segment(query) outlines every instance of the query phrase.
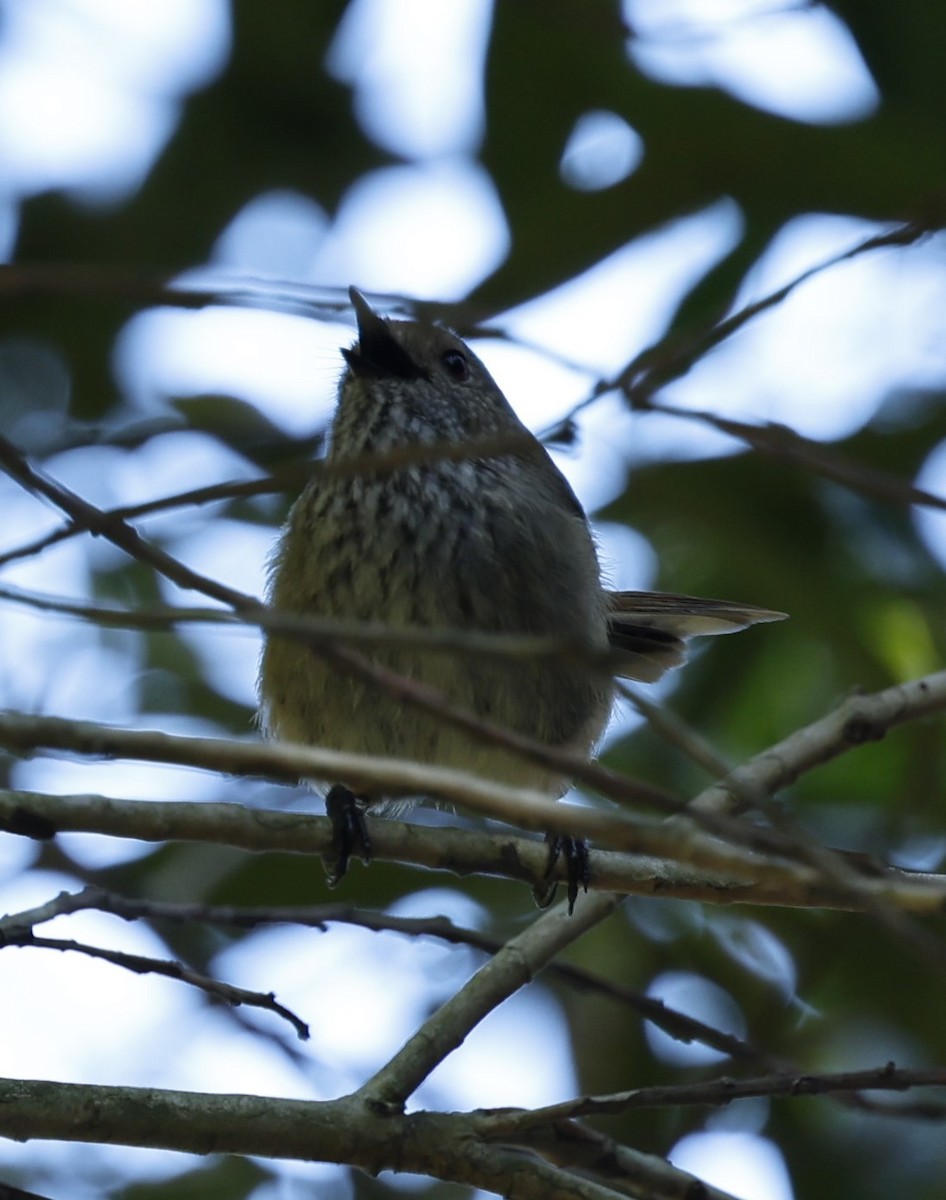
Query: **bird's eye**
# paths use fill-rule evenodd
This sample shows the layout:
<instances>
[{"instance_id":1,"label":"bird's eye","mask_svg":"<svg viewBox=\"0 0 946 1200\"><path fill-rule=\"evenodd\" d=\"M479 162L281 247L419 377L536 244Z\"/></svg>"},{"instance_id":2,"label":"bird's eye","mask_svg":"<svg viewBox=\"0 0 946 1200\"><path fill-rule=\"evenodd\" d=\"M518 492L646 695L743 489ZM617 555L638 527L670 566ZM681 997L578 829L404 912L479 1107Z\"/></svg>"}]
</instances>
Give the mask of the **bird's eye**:
<instances>
[{"instance_id":1,"label":"bird's eye","mask_svg":"<svg viewBox=\"0 0 946 1200\"><path fill-rule=\"evenodd\" d=\"M470 377L470 364L466 355L458 349L451 349L444 352L442 356L442 362L447 372L455 379L459 381L464 381Z\"/></svg>"}]
</instances>

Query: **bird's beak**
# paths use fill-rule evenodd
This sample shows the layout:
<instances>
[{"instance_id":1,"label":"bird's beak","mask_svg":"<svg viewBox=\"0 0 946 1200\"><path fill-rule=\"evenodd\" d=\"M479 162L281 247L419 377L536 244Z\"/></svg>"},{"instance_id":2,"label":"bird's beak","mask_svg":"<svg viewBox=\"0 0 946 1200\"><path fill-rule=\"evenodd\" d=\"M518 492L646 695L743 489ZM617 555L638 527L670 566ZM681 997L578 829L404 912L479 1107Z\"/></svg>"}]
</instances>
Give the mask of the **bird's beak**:
<instances>
[{"instance_id":1,"label":"bird's beak","mask_svg":"<svg viewBox=\"0 0 946 1200\"><path fill-rule=\"evenodd\" d=\"M379 378L392 377L408 380L426 377L426 373L396 338L389 323L378 315L370 306L363 294L354 287L349 287L349 293L356 316L358 328L358 342L352 348L341 351L352 372L358 376Z\"/></svg>"}]
</instances>

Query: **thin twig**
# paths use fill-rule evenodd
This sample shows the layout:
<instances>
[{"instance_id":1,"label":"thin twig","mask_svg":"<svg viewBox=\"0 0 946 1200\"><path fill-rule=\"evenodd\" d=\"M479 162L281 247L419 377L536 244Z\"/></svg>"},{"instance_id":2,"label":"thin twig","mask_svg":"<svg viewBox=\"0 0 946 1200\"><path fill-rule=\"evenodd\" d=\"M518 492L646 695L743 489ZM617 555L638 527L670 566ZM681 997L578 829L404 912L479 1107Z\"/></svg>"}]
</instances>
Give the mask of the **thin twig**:
<instances>
[{"instance_id":1,"label":"thin twig","mask_svg":"<svg viewBox=\"0 0 946 1200\"><path fill-rule=\"evenodd\" d=\"M873 235L844 251L830 257L800 273L781 287L718 322L709 329L698 333L683 344L650 347L629 364L614 381L602 385L602 390L622 389L633 403L643 403L661 387L684 374L695 362L761 314L783 303L791 293L813 278L857 257L880 249L909 246L927 236L931 230L917 223L904 223L882 234Z\"/></svg>"},{"instance_id":2,"label":"thin twig","mask_svg":"<svg viewBox=\"0 0 946 1200\"><path fill-rule=\"evenodd\" d=\"M167 632L179 626L206 625L266 630L298 637L325 639L367 648L386 647L410 647L441 653L491 657L506 660L553 659L580 663L608 674L621 662L619 655L591 650L587 646L556 637L498 634L444 627L396 626L380 622L358 621L283 612L272 608L243 612L206 607L159 607L135 610L87 603L7 585L0 585L0 600L38 610L74 617L107 627Z\"/></svg>"},{"instance_id":3,"label":"thin twig","mask_svg":"<svg viewBox=\"0 0 946 1200\"><path fill-rule=\"evenodd\" d=\"M3 947L35 948L80 953L87 957L102 960L136 974L154 974L186 983L205 993L211 999L232 1006L244 1005L271 1011L291 1024L302 1041L310 1037L308 1025L290 1010L278 1002L273 993L263 994L225 983L199 972L176 960L165 960L96 946L70 939L60 939L34 935L30 932L16 937L7 934L3 939Z\"/></svg>"},{"instance_id":4,"label":"thin twig","mask_svg":"<svg viewBox=\"0 0 946 1200\"><path fill-rule=\"evenodd\" d=\"M233 1006L246 1005L272 1011L292 1024L301 1040L309 1038L308 1026L275 999L274 995L254 992L213 979L177 961L159 960L152 957L105 949L78 942L40 937L35 934L35 927L61 916L91 909L113 913L106 900L112 895L100 888L88 887L77 893L62 892L43 905L4 916L0 920L0 948L9 946L36 947L80 952L89 957L98 958L139 974L157 974L182 981L198 988L213 998Z\"/></svg>"},{"instance_id":5,"label":"thin twig","mask_svg":"<svg viewBox=\"0 0 946 1200\"><path fill-rule=\"evenodd\" d=\"M739 1080L729 1076L693 1083L647 1087L599 1096L591 1096L529 1110L484 1110L477 1131L481 1136L505 1141L525 1130L592 1115L614 1114L642 1108L696 1105L725 1106L738 1099L754 1097L788 1097L825 1095L835 1092L853 1092L865 1090L905 1091L917 1088L946 1087L946 1068L898 1068L891 1062L878 1067L856 1071L825 1073L775 1073L755 1078ZM930 1119L941 1120L946 1112L942 1105L935 1104L928 1110Z\"/></svg>"},{"instance_id":6,"label":"thin twig","mask_svg":"<svg viewBox=\"0 0 946 1200\"><path fill-rule=\"evenodd\" d=\"M101 516L108 521L119 522L166 512L180 507L298 490L314 478L331 479L358 476L381 476L410 467L448 461L460 461L520 452L532 446L531 437L514 432L473 439L462 443L446 442L427 445L407 445L337 460L321 460L290 464L267 476L254 479L232 480L175 493L148 501L101 510ZM82 520L74 518L63 526L0 555L0 567L16 560L31 556L55 544L90 530Z\"/></svg>"},{"instance_id":7,"label":"thin twig","mask_svg":"<svg viewBox=\"0 0 946 1200\"><path fill-rule=\"evenodd\" d=\"M195 971L179 961L159 959L90 945L73 940L59 939L37 936L19 944L23 946L78 952L88 957L97 958L138 974L156 974L190 984L214 999L233 1006L246 1005L271 1011L288 1021L295 1029L300 1040L306 1040L310 1037L308 1025L287 1008L277 1001L273 993L263 994L225 983Z\"/></svg>"},{"instance_id":8,"label":"thin twig","mask_svg":"<svg viewBox=\"0 0 946 1200\"><path fill-rule=\"evenodd\" d=\"M407 917L341 903L308 906L240 906L146 900L122 896L92 885L75 894L63 893L47 905L16 917L37 922L88 907L129 920L145 919L254 928L262 924L291 924L323 930L335 922L376 932L391 932L414 937L428 937L495 956L504 946L506 941L475 929L458 925L445 916ZM629 1007L675 1040L706 1045L737 1061L754 1064L770 1072L797 1077L805 1073L789 1060L768 1054L752 1044L671 1007L663 1001L575 965L552 960L545 969L549 977ZM890 1117L932 1119L946 1110L929 1102L884 1106L860 1093L837 1093L834 1097L852 1107ZM5 923L0 919L0 943Z\"/></svg>"},{"instance_id":9,"label":"thin twig","mask_svg":"<svg viewBox=\"0 0 946 1200\"><path fill-rule=\"evenodd\" d=\"M946 498L919 487L910 481L850 461L837 453L783 425L771 423L760 425L739 421L704 410L692 409L661 402L652 402L647 410L685 419L699 421L746 443L757 451L771 457L795 463L812 472L855 491L885 502L945 510Z\"/></svg>"}]
</instances>

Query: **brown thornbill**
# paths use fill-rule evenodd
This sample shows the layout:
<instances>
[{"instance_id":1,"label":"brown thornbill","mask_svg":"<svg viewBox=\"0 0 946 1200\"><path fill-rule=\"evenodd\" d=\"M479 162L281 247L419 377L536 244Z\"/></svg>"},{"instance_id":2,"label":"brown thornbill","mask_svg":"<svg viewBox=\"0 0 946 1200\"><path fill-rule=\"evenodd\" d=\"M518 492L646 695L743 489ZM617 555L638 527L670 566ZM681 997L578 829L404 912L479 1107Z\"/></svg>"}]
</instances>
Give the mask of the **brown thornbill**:
<instances>
[{"instance_id":1,"label":"brown thornbill","mask_svg":"<svg viewBox=\"0 0 946 1200\"><path fill-rule=\"evenodd\" d=\"M328 451L329 464L423 445L466 445L508 434L511 448L485 457L432 458L384 472L315 475L293 507L272 559L269 599L282 612L412 627L551 637L592 652L617 651L621 676L649 682L683 661L686 640L693 635L725 633L784 615L748 605L658 593L609 591L604 585L588 521L571 488L540 443L528 432L478 358L457 335L432 323L383 319L351 288L359 339L348 351ZM395 756L471 771L485 778L538 789L556 800L569 786L561 774L483 740L334 667L298 641L274 634L267 637L260 672L261 720L269 736L364 754ZM438 690L453 703L509 731L590 756L610 716L613 681L576 655L515 660L398 646L371 650L374 661ZM356 841L369 851L363 812L405 802L403 797L353 794L340 779L327 795L337 832L331 882L341 879ZM589 872L583 846L567 840L570 904ZM537 898L548 903L552 889L546 882L537 889ZM562 846L555 838L548 871Z\"/></svg>"}]
</instances>

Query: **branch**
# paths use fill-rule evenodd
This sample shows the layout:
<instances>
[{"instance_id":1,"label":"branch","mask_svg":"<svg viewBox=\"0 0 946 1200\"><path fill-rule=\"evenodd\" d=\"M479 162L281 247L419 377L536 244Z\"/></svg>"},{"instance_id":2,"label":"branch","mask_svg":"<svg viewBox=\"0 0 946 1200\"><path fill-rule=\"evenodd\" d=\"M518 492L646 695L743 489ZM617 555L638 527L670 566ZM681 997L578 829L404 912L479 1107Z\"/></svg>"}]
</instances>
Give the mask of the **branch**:
<instances>
[{"instance_id":1,"label":"branch","mask_svg":"<svg viewBox=\"0 0 946 1200\"><path fill-rule=\"evenodd\" d=\"M0 465L28 491L46 498L69 515L75 523L92 534L102 536L137 560L148 564L182 588L193 589L238 609L259 607L259 600L199 574L145 539L123 519L110 516L63 485L31 466L23 454L5 438L0 435Z\"/></svg>"},{"instance_id":2,"label":"branch","mask_svg":"<svg viewBox=\"0 0 946 1200\"><path fill-rule=\"evenodd\" d=\"M376 1073L356 1094L385 1109L399 1110L435 1067L463 1042L472 1029L502 1002L526 984L564 948L607 917L621 901L619 896L603 894L590 897L569 916L564 905L556 906L537 919L523 932L512 939L454 995L439 1008L381 1070Z\"/></svg>"},{"instance_id":3,"label":"branch","mask_svg":"<svg viewBox=\"0 0 946 1200\"><path fill-rule=\"evenodd\" d=\"M45 840L60 832L87 832L146 841L193 841L227 845L250 852L331 855L333 831L328 819L294 811L261 810L234 804L122 800L100 796L58 796L22 791L0 791L0 830ZM726 904L734 903L857 911L864 906L848 892L823 883L812 869L746 855L723 846L689 841L685 833L666 824L652 826L617 817L624 842L637 842L641 849L624 854L594 849L591 854L591 889ZM544 878L548 855L544 844L508 833L490 833L446 827L433 829L386 818L372 821L372 858L461 874L486 874L536 884ZM946 909L946 876L888 869L864 880L868 893L885 896L903 910L929 916ZM554 826L560 808L578 833L585 831L581 819L573 822L567 810L574 806L545 804L543 825ZM650 856L652 845L661 845L670 857ZM575 811L584 816L600 815L583 808Z\"/></svg>"},{"instance_id":4,"label":"branch","mask_svg":"<svg viewBox=\"0 0 946 1200\"><path fill-rule=\"evenodd\" d=\"M7 585L0 587L0 599L41 611L76 617L105 627L151 631L168 631L183 625L225 626L233 629L258 628L303 639L318 638L370 648L395 646L470 656L529 661L542 658L578 662L609 674L620 662L620 656L610 651L597 652L579 643L548 636L498 634L452 628L413 625L395 626L384 623L295 614L263 607L257 612L239 612L207 607L159 607L148 609L129 609L67 600L61 597Z\"/></svg>"},{"instance_id":5,"label":"branch","mask_svg":"<svg viewBox=\"0 0 946 1200\"><path fill-rule=\"evenodd\" d=\"M689 831L636 821L626 816L562 802L554 803L543 793L494 783L465 772L398 759L352 754L320 747L233 739L178 736L155 731L129 730L87 722L0 712L0 745L23 753L48 748L99 758L117 758L167 763L243 776L261 775L293 783L301 779L344 779L357 791L433 796L505 822L542 833L556 832L596 839L600 843L636 853L654 853L670 858L680 854L694 863L706 858L705 866L724 871L742 866L743 876L755 876L760 860L750 852L734 850ZM712 816L712 822L722 825L740 841L769 844L771 835L737 820ZM31 803L28 808L36 815L41 810Z\"/></svg>"},{"instance_id":6,"label":"branch","mask_svg":"<svg viewBox=\"0 0 946 1200\"><path fill-rule=\"evenodd\" d=\"M682 805L662 790L634 781L587 761L583 757L512 732L455 705L440 692L383 667L332 639L308 634L299 638L315 653L343 671L370 682L393 697L428 712L483 741L500 746L574 780L589 784L613 800L630 803L647 802L675 813ZM268 612L258 600L201 575L145 541L129 524L109 517L61 485L35 470L12 444L0 436L0 463L26 488L50 499L86 528L107 537L114 544L151 565L180 586L195 589L251 616ZM761 846L791 857L799 852L791 839L779 839L767 831L729 820L709 806L694 806L691 818L705 828L738 844ZM350 778L341 770L311 770L316 777L342 779L356 788L366 777L357 773ZM512 820L531 828L574 834L579 831L573 827L562 829L546 816L538 825L514 816ZM618 848L640 850L645 847L611 842ZM422 785L400 789L408 794L424 790ZM508 820L507 812L497 813L487 806L486 811ZM338 756L334 765L339 768L345 756Z\"/></svg>"},{"instance_id":7,"label":"branch","mask_svg":"<svg viewBox=\"0 0 946 1200\"><path fill-rule=\"evenodd\" d=\"M373 683L388 694L432 714L486 742L495 744L598 790L611 799L630 803L647 802L674 813L680 810L680 802L659 789L633 781L575 755L509 731L452 704L443 694L381 666L327 637L318 637L310 634L298 637L313 651L341 670ZM85 528L103 535L129 553L144 560L181 586L193 588L225 603L237 611L255 616L268 611L255 599L194 572L163 551L149 544L125 521L112 518L32 468L12 444L0 437L0 462L23 486L52 500ZM760 846L792 858L805 850L790 839L775 839L771 833L720 817L720 806L701 804L692 807L690 817L703 827L736 843ZM561 829L545 816L537 826L515 815L512 820L527 827L573 834L576 828ZM343 778L355 787L364 776L347 777L341 770L311 771L320 778ZM618 848L640 850L653 848L612 842ZM425 790L418 786L400 789L409 793ZM507 821L509 815L485 809Z\"/></svg>"},{"instance_id":8,"label":"branch","mask_svg":"<svg viewBox=\"0 0 946 1200\"><path fill-rule=\"evenodd\" d=\"M91 958L100 959L137 974L155 974L186 983L205 993L211 999L235 1007L243 1005L260 1008L274 1013L290 1023L301 1040L309 1040L309 1026L295 1014L276 1000L274 994L256 992L222 982L192 969L179 961L159 959L91 945L71 940L49 938L30 934L17 939L4 937L4 945L76 952Z\"/></svg>"},{"instance_id":9,"label":"branch","mask_svg":"<svg viewBox=\"0 0 946 1200\"><path fill-rule=\"evenodd\" d=\"M475 1117L461 1113L383 1114L357 1096L322 1102L242 1095L205 1094L147 1088L115 1087L0 1079L0 1135L18 1140L37 1139L90 1142L175 1150L199 1154L223 1153L352 1165L376 1175L381 1170L408 1171L482 1188L514 1200L616 1200L624 1193L552 1166L524 1151L485 1143L474 1133ZM674 1192L665 1193L680 1200L699 1194L714 1200L732 1200L716 1190L694 1191L702 1186L694 1178L665 1164L665 1176L676 1180Z\"/></svg>"},{"instance_id":10,"label":"branch","mask_svg":"<svg viewBox=\"0 0 946 1200\"><path fill-rule=\"evenodd\" d=\"M13 589L0 589L0 596L45 610L54 610L121 627L164 628L187 621L217 624L250 624L292 634L347 641L370 646L391 644L424 645L426 649L513 658L553 655L558 658L587 657L580 646L568 646L552 639L498 637L450 630L395 629L380 624L317 620L265 610L261 615L239 615L214 609L169 609L135 612L74 603ZM787 816L770 805L766 795L760 791L741 798L759 806L774 827L784 834L797 857L808 861L839 889L858 892L860 877L836 855L814 845ZM701 765L722 776L728 770L711 748L680 722L627 687L623 691L656 729ZM865 894L862 902L896 939L908 945L926 962L945 969L937 943L906 924L899 914Z\"/></svg>"},{"instance_id":11,"label":"branch","mask_svg":"<svg viewBox=\"0 0 946 1200\"><path fill-rule=\"evenodd\" d=\"M578 1121L558 1123L550 1128L532 1131L521 1141L553 1162L566 1163L574 1169L581 1169L614 1182L622 1197L629 1196L641 1200L737 1200L731 1194L697 1179L655 1155L644 1153L620 1143Z\"/></svg>"},{"instance_id":12,"label":"branch","mask_svg":"<svg viewBox=\"0 0 946 1200\"><path fill-rule=\"evenodd\" d=\"M904 223L880 235L875 235L805 270L780 288L687 338L672 336L644 349L614 378L600 380L590 396L574 407L561 423L570 423L578 413L604 394L616 390L622 390L636 406L649 407L649 398L661 387L685 374L698 360L761 314L781 304L792 292L816 276L855 258L878 249L911 245L928 235L928 227L915 223Z\"/></svg>"},{"instance_id":13,"label":"branch","mask_svg":"<svg viewBox=\"0 0 946 1200\"><path fill-rule=\"evenodd\" d=\"M683 375L698 360L762 313L779 305L795 290L814 277L866 253L885 248L910 246L930 233L929 227L916 223L904 223L882 234L872 236L804 271L784 285L766 296L749 304L683 343L659 344L644 351L624 369L615 381L600 385L601 392L621 388L633 403L645 402L656 391L670 381Z\"/></svg>"},{"instance_id":14,"label":"branch","mask_svg":"<svg viewBox=\"0 0 946 1200\"><path fill-rule=\"evenodd\" d=\"M506 1141L532 1129L591 1115L624 1113L633 1109L693 1105L724 1106L738 1099L757 1097L784 1097L813 1096L869 1090L904 1091L919 1088L946 1086L946 1067L898 1069L892 1062L879 1067L857 1071L826 1073L780 1073L742 1080L725 1077L694 1083L641 1088L600 1096L587 1097L531 1110L483 1110L477 1131L480 1135ZM928 1119L941 1120L946 1116L946 1107L933 1103L927 1111Z\"/></svg>"},{"instance_id":15,"label":"branch","mask_svg":"<svg viewBox=\"0 0 946 1200\"><path fill-rule=\"evenodd\" d=\"M770 423L760 426L734 420L706 411L655 401L654 396L669 383L685 375L697 361L763 313L781 304L792 292L816 276L864 254L883 248L911 246L929 234L931 228L918 223L906 223L864 241L806 270L776 290L688 338L672 336L640 352L616 377L598 380L590 395L580 402L558 423L558 428L571 426L577 414L603 395L616 390L621 391L633 409L656 412L702 422L744 442L760 453L798 463L811 471L862 494L892 503L946 509L946 498L915 486L912 482L852 462L784 426Z\"/></svg>"},{"instance_id":16,"label":"branch","mask_svg":"<svg viewBox=\"0 0 946 1200\"><path fill-rule=\"evenodd\" d=\"M434 796L504 822L543 833L554 832L592 839L603 845L628 852L681 860L713 872L756 881L763 861L752 849L790 856L797 851L788 840L770 830L717 813L694 813L696 819L748 849L741 850L705 837L685 819L672 825L651 823L564 802L552 803L545 793L500 785L464 772L398 759L350 754L325 748L284 743L269 744L233 739L174 736L155 731L125 730L96 723L0 712L0 745L20 752L49 748L101 758L121 758L184 765L236 775L264 775L291 783L303 779L343 779L357 791ZM612 771L587 765L582 773L608 782L607 792L625 792L624 800L638 794L641 786ZM816 877L786 863L779 868L806 886L818 883ZM669 810L679 813L683 805L673 802ZM29 833L29 829L10 827L12 832Z\"/></svg>"},{"instance_id":17,"label":"branch","mask_svg":"<svg viewBox=\"0 0 946 1200\"><path fill-rule=\"evenodd\" d=\"M138 974L157 974L184 982L196 987L213 999L232 1006L247 1005L272 1011L292 1024L301 1040L307 1040L309 1036L308 1026L289 1010L275 1000L274 995L254 992L213 979L178 962L96 947L85 943L40 937L35 934L35 927L61 916L90 909L110 911L103 901L107 894L101 889L89 887L78 893L62 893L44 905L4 916L0 920L0 947L33 947L76 952L106 961Z\"/></svg>"},{"instance_id":18,"label":"branch","mask_svg":"<svg viewBox=\"0 0 946 1200\"><path fill-rule=\"evenodd\" d=\"M850 696L834 711L759 754L701 793L689 806L691 810L723 812L738 806L746 795L762 794L773 795L796 780L800 775L864 743L882 739L889 730L907 722L941 712L946 708L946 670L871 694Z\"/></svg>"},{"instance_id":19,"label":"branch","mask_svg":"<svg viewBox=\"0 0 946 1200\"><path fill-rule=\"evenodd\" d=\"M841 854L816 843L789 811L774 803L764 789L747 787L745 779L734 774L707 743L677 718L625 687L624 692L658 732L692 759L721 778L729 788L739 788L739 806L744 809L756 808L797 850L799 859L807 862L820 873L824 880L849 893L859 901L858 905L875 918L895 944L907 948L920 962L942 974L946 974L946 955L939 939L916 927L902 912L879 897L862 891L864 874Z\"/></svg>"},{"instance_id":20,"label":"branch","mask_svg":"<svg viewBox=\"0 0 946 1200\"><path fill-rule=\"evenodd\" d=\"M705 410L692 409L660 402L652 402L646 407L651 411L702 422L746 443L753 449L770 457L796 463L817 475L884 502L946 510L946 498L918 487L910 481L852 462L811 439L806 438L784 425L772 423L757 425L721 416Z\"/></svg>"},{"instance_id":21,"label":"branch","mask_svg":"<svg viewBox=\"0 0 946 1200\"><path fill-rule=\"evenodd\" d=\"M378 932L391 932L413 937L430 937L495 956L504 947L505 941L476 929L460 926L444 916L406 917L341 903L306 906L239 906L167 901L126 897L94 885L73 893L64 892L44 905L0 919L0 946L15 934L61 915L90 909L105 912L127 921L142 919L191 924L198 922L246 929L269 924L291 924L325 931L330 924L338 923ZM627 1006L677 1040L685 1043L700 1042L740 1062L756 1064L773 1074L800 1076L803 1070L786 1059L776 1057L743 1040L669 1006L657 999L573 964L551 961L545 969L548 975L581 990L604 996L616 1003ZM886 1116L930 1118L934 1109L938 1115L944 1109L926 1102L911 1105L883 1106L858 1092L837 1096L847 1105Z\"/></svg>"},{"instance_id":22,"label":"branch","mask_svg":"<svg viewBox=\"0 0 946 1200\"><path fill-rule=\"evenodd\" d=\"M298 490L315 477L330 479L357 476L381 476L412 466L513 453L531 446L531 438L519 433L506 433L456 442L401 446L337 461L320 460L287 465L270 475L252 479L232 480L175 493L149 501L97 511L99 516L114 527L128 520L187 506ZM0 566L31 556L51 546L85 532L95 532L74 508L76 498L61 488L57 505L72 516L69 522L32 541L0 554ZM23 455L8 445L7 451L21 460L15 476L25 486L38 490L35 480L30 481L22 468Z\"/></svg>"},{"instance_id":23,"label":"branch","mask_svg":"<svg viewBox=\"0 0 946 1200\"><path fill-rule=\"evenodd\" d=\"M501 951L506 941L476 929L458 925L445 916L407 917L341 903L306 906L238 906L164 901L126 897L90 885L75 894L62 893L55 901L26 915L32 921L45 920L65 912L94 909L131 921L140 919L231 926L244 929L271 924L293 924L325 931L329 925L337 923L378 932L396 933L412 937L432 937L452 945L460 945L492 956ZM549 975L582 991L598 994L637 1011L642 1017L683 1043L700 1042L738 1060L755 1063L770 1070L791 1070L784 1060L776 1059L734 1035L722 1031L673 1008L657 999L573 964L553 961L545 968ZM0 919L0 941L5 923Z\"/></svg>"}]
</instances>

